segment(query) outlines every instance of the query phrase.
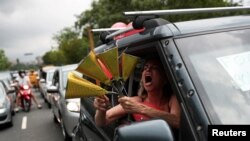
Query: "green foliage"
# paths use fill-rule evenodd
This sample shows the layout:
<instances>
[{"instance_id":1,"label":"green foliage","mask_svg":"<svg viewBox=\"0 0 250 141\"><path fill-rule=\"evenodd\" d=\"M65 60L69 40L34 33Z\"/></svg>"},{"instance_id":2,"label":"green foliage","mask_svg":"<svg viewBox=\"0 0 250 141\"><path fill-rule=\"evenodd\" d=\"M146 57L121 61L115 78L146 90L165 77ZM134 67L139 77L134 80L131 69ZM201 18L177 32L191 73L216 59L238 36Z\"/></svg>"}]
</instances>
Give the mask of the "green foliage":
<instances>
[{"instance_id":1,"label":"green foliage","mask_svg":"<svg viewBox=\"0 0 250 141\"><path fill-rule=\"evenodd\" d=\"M7 70L10 66L11 65L6 56L4 51L1 49L0 50L0 71L5 70Z\"/></svg>"},{"instance_id":2,"label":"green foliage","mask_svg":"<svg viewBox=\"0 0 250 141\"><path fill-rule=\"evenodd\" d=\"M37 70L39 68L38 65L34 64L28 64L22 63L18 63L13 65L8 69L13 70L31 70L29 69Z\"/></svg>"},{"instance_id":3,"label":"green foliage","mask_svg":"<svg viewBox=\"0 0 250 141\"><path fill-rule=\"evenodd\" d=\"M77 38L79 35L79 33L75 31L73 31L75 30L69 27L67 27L65 28L57 33L58 34L55 34L53 38L59 45L66 41Z\"/></svg>"},{"instance_id":4,"label":"green foliage","mask_svg":"<svg viewBox=\"0 0 250 141\"><path fill-rule=\"evenodd\" d=\"M51 51L46 53L42 58L44 62L44 64L48 65L51 64L60 66L61 65L65 65L67 61L65 56L63 52L60 50L56 51Z\"/></svg>"},{"instance_id":5,"label":"green foliage","mask_svg":"<svg viewBox=\"0 0 250 141\"><path fill-rule=\"evenodd\" d=\"M54 51L50 51L45 54L42 58L44 62L45 65L50 65L48 64L57 65L63 65L67 64L78 63L83 57L83 56L87 55L87 52L88 42L86 38L80 39L79 36L79 31L76 30L72 28L64 28L64 29L57 33L53 38L58 44L58 50Z\"/></svg>"},{"instance_id":6,"label":"green foliage","mask_svg":"<svg viewBox=\"0 0 250 141\"><path fill-rule=\"evenodd\" d=\"M64 54L67 59L67 64L71 64L79 62L79 61L84 57L82 56L87 54L87 49L85 49L83 48L88 46L87 43L86 39L80 39L76 38L74 39L68 40L66 43L66 41L61 44L60 47L61 51L65 53Z\"/></svg>"}]
</instances>

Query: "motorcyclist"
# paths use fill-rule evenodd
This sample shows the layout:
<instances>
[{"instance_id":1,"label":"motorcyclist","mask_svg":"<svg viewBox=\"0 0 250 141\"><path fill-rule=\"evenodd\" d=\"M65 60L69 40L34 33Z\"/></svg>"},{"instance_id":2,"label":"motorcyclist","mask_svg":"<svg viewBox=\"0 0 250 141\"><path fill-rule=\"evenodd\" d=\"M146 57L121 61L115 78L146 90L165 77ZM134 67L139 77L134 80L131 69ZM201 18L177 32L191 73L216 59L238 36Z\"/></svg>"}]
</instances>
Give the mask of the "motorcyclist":
<instances>
[{"instance_id":1,"label":"motorcyclist","mask_svg":"<svg viewBox=\"0 0 250 141\"><path fill-rule=\"evenodd\" d=\"M38 89L38 74L34 72L33 68L31 71L30 69L29 78L29 79L33 88Z\"/></svg>"},{"instance_id":2,"label":"motorcyclist","mask_svg":"<svg viewBox=\"0 0 250 141\"><path fill-rule=\"evenodd\" d=\"M28 78L25 74L25 71L22 71L22 70L18 72L19 76L18 80L17 78L18 83L18 87L20 87L22 85L28 85L31 89L31 85L32 86L30 82L29 77ZM20 102L21 98L20 99L21 95L19 91L16 98L16 106L15 111L18 112L19 110L18 106ZM37 102L37 100L35 96L34 96L32 92L31 93L31 97L34 101L37 106L38 109L39 107L39 109L43 107Z\"/></svg>"}]
</instances>

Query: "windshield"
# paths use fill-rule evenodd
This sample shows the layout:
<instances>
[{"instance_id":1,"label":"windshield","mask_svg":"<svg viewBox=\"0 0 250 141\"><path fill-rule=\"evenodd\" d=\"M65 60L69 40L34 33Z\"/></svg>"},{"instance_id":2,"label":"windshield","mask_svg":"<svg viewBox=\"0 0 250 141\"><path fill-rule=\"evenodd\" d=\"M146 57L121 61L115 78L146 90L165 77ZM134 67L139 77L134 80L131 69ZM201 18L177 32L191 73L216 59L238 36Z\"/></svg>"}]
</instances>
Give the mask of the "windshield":
<instances>
[{"instance_id":1,"label":"windshield","mask_svg":"<svg viewBox=\"0 0 250 141\"><path fill-rule=\"evenodd\" d=\"M177 39L176 43L185 63L192 80L199 95L212 122L216 124L222 123L223 124L250 124L250 85L250 42L249 37L250 33L250 29L249 29L219 33Z\"/></svg>"}]
</instances>

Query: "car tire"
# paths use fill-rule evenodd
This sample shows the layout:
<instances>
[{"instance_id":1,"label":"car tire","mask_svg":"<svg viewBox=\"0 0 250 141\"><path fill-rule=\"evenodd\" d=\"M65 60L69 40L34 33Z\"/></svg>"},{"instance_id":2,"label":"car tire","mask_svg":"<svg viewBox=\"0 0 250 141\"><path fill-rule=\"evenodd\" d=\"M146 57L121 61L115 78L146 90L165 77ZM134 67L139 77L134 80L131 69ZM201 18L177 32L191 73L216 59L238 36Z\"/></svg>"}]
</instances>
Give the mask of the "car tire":
<instances>
[{"instance_id":1,"label":"car tire","mask_svg":"<svg viewBox=\"0 0 250 141\"><path fill-rule=\"evenodd\" d=\"M53 114L53 120L55 123L59 123L56 116Z\"/></svg>"},{"instance_id":2,"label":"car tire","mask_svg":"<svg viewBox=\"0 0 250 141\"><path fill-rule=\"evenodd\" d=\"M13 117L11 115L11 121L7 123L8 128L9 127L12 127L13 125Z\"/></svg>"},{"instance_id":3,"label":"car tire","mask_svg":"<svg viewBox=\"0 0 250 141\"><path fill-rule=\"evenodd\" d=\"M15 114L14 108L11 113L12 116L16 115Z\"/></svg>"},{"instance_id":4,"label":"car tire","mask_svg":"<svg viewBox=\"0 0 250 141\"><path fill-rule=\"evenodd\" d=\"M87 139L81 136L79 132L80 132L79 129L75 132L75 136L72 137L72 141L87 141Z\"/></svg>"},{"instance_id":5,"label":"car tire","mask_svg":"<svg viewBox=\"0 0 250 141\"><path fill-rule=\"evenodd\" d=\"M13 125L13 120L11 120L8 124L9 127L12 127Z\"/></svg>"},{"instance_id":6,"label":"car tire","mask_svg":"<svg viewBox=\"0 0 250 141\"><path fill-rule=\"evenodd\" d=\"M49 103L47 103L49 109L51 109L51 104Z\"/></svg>"}]
</instances>

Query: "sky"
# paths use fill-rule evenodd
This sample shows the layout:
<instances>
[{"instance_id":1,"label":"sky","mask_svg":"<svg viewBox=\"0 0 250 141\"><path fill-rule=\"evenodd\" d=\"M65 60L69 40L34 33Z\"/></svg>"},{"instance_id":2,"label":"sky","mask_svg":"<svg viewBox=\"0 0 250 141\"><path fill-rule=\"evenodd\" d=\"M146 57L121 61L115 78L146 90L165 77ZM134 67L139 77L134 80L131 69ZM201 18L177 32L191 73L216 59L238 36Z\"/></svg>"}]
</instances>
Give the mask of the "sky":
<instances>
[{"instance_id":1,"label":"sky","mask_svg":"<svg viewBox=\"0 0 250 141\"><path fill-rule=\"evenodd\" d=\"M65 27L72 27L77 19L76 20L76 15L78 15L82 12L86 10L91 8L91 4L93 0L0 0L0 49L3 49L6 55L10 61L15 62L18 58L22 63L32 62L36 62L36 57L42 56L53 48L50 47L57 45L56 44L52 37Z\"/></svg>"}]
</instances>

